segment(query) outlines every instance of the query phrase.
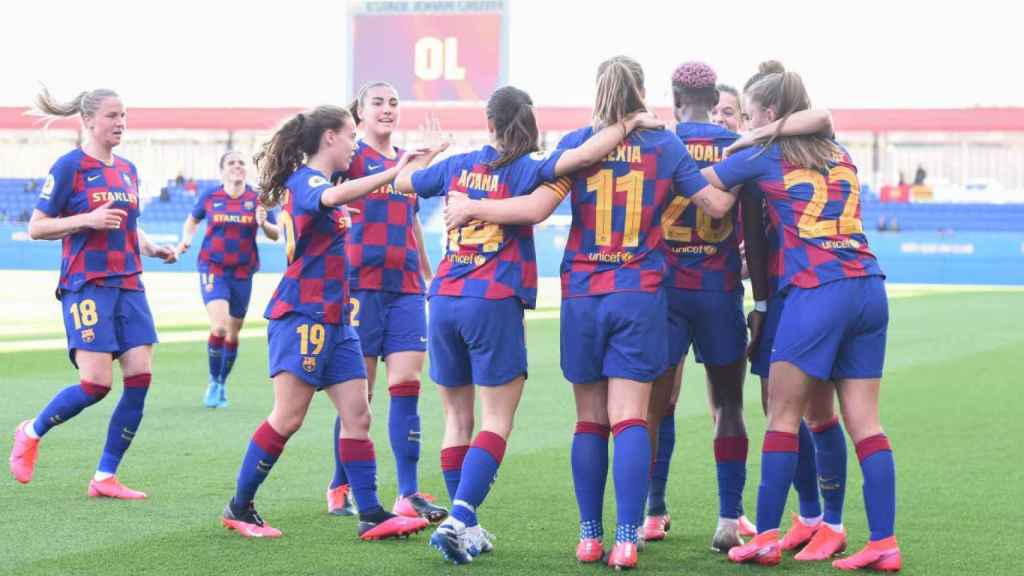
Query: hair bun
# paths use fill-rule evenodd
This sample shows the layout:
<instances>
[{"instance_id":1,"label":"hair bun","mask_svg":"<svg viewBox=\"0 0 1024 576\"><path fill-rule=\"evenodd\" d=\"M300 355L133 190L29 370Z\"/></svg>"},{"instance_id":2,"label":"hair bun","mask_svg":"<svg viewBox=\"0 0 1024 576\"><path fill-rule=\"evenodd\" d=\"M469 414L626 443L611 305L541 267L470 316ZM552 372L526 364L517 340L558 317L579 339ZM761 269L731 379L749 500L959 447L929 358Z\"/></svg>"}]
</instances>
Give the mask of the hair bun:
<instances>
[{"instance_id":1,"label":"hair bun","mask_svg":"<svg viewBox=\"0 0 1024 576\"><path fill-rule=\"evenodd\" d=\"M778 73L781 74L786 72L785 68L782 63L776 60L767 60L759 64L758 72L763 75L774 74Z\"/></svg>"},{"instance_id":2,"label":"hair bun","mask_svg":"<svg viewBox=\"0 0 1024 576\"><path fill-rule=\"evenodd\" d=\"M695 61L693 62L687 62L678 66L675 70L672 76L672 82L688 89L697 90L714 88L717 82L717 76L715 72L711 67L704 63Z\"/></svg>"}]
</instances>

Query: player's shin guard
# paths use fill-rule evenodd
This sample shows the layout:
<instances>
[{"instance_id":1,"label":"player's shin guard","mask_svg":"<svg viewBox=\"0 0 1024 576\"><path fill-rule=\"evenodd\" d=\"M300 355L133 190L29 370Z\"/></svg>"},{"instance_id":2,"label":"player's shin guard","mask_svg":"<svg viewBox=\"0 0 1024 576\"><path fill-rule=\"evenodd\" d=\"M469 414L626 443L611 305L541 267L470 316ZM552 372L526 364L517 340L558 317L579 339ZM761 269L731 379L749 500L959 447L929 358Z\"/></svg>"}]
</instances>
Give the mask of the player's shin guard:
<instances>
[{"instance_id":1,"label":"player's shin guard","mask_svg":"<svg viewBox=\"0 0 1024 576\"><path fill-rule=\"evenodd\" d=\"M646 421L639 419L627 419L614 424L612 431L614 438L614 452L613 471L616 494L617 516L616 542L636 543L638 530L643 522L643 502L648 489L651 455L651 450Z\"/></svg>"},{"instance_id":2,"label":"player's shin guard","mask_svg":"<svg viewBox=\"0 0 1024 576\"><path fill-rule=\"evenodd\" d=\"M277 432L268 422L264 421L257 429L252 437L247 451L238 474L236 490L234 501L239 507L247 507L252 501L259 486L266 478L282 452L288 439Z\"/></svg>"},{"instance_id":3,"label":"player's shin guard","mask_svg":"<svg viewBox=\"0 0 1024 576\"><path fill-rule=\"evenodd\" d=\"M574 486L580 517L580 539L601 539L603 535L603 502L609 464L608 445L610 430L609 426L591 422L579 421L576 425L571 451L571 463Z\"/></svg>"},{"instance_id":4,"label":"player's shin guard","mask_svg":"<svg viewBox=\"0 0 1024 576\"><path fill-rule=\"evenodd\" d=\"M132 442L137 432L143 416L145 401L151 381L151 374L146 373L125 377L123 394L111 416L106 443L97 470L104 473L115 474L122 458Z\"/></svg>"},{"instance_id":5,"label":"player's shin guard","mask_svg":"<svg viewBox=\"0 0 1024 576\"><path fill-rule=\"evenodd\" d=\"M675 432L675 418L674 414L675 406L671 405L667 414L660 421L658 433L658 448L652 468L650 483L650 488L647 499L647 514L653 516L665 515L667 511L665 497L671 459L674 451L676 437Z\"/></svg>"},{"instance_id":6,"label":"player's shin guard","mask_svg":"<svg viewBox=\"0 0 1024 576\"><path fill-rule=\"evenodd\" d=\"M208 353L209 371L210 379L219 382L222 370L224 355L225 338L222 336L218 336L211 333L208 338Z\"/></svg>"},{"instance_id":7,"label":"player's shin guard","mask_svg":"<svg viewBox=\"0 0 1024 576\"><path fill-rule=\"evenodd\" d=\"M450 515L470 527L477 524L476 511L485 499L495 479L506 449L506 440L499 435L485 429L478 433L466 455L463 465L462 475Z\"/></svg>"},{"instance_id":8,"label":"player's shin guard","mask_svg":"<svg viewBox=\"0 0 1024 576\"><path fill-rule=\"evenodd\" d=\"M440 457L441 461L441 467L450 502L454 502L459 485L463 466L466 455L471 446L467 445L461 445L442 449Z\"/></svg>"},{"instance_id":9,"label":"player's shin guard","mask_svg":"<svg viewBox=\"0 0 1024 576\"><path fill-rule=\"evenodd\" d=\"M218 379L222 384L226 382L228 377L231 372L237 358L239 343L237 340L232 342L224 340L222 361L219 370L219 375Z\"/></svg>"},{"instance_id":10,"label":"player's shin guard","mask_svg":"<svg viewBox=\"0 0 1024 576\"><path fill-rule=\"evenodd\" d=\"M812 430L816 452L819 486L824 504L824 522L834 525L842 525L847 473L847 448L843 429L837 418L828 423Z\"/></svg>"},{"instance_id":11,"label":"player's shin guard","mask_svg":"<svg viewBox=\"0 0 1024 576\"><path fill-rule=\"evenodd\" d=\"M895 517L895 466L891 446L885 434L879 434L862 440L855 445L864 478L863 494L870 532L870 541L879 541L893 536Z\"/></svg>"},{"instance_id":12,"label":"player's shin guard","mask_svg":"<svg viewBox=\"0 0 1024 576\"><path fill-rule=\"evenodd\" d=\"M418 402L420 390L420 381L412 380L389 387L390 401L388 420L389 437L393 454L395 458L399 492L402 497L410 496L418 492L417 468L420 455L420 419L418 413Z\"/></svg>"},{"instance_id":13,"label":"player's shin guard","mask_svg":"<svg viewBox=\"0 0 1024 576\"><path fill-rule=\"evenodd\" d=\"M793 480L798 459L799 441L797 434L775 431L766 431L762 455L762 475L758 493L756 522L758 534L778 529L784 511L790 485Z\"/></svg>"},{"instance_id":14,"label":"player's shin guard","mask_svg":"<svg viewBox=\"0 0 1024 576\"><path fill-rule=\"evenodd\" d=\"M745 435L735 437L720 437L714 439L714 452L715 456L720 510L718 517L736 519L742 514L742 498L746 477L746 463L749 445L748 439Z\"/></svg>"},{"instance_id":15,"label":"player's shin guard","mask_svg":"<svg viewBox=\"0 0 1024 576\"><path fill-rule=\"evenodd\" d=\"M815 458L815 447L811 431L805 422L801 419L798 438L799 447L797 464L793 482L793 486L797 493L799 502L799 514L803 519L818 518L822 513L818 487L817 470Z\"/></svg>"},{"instance_id":16,"label":"player's shin guard","mask_svg":"<svg viewBox=\"0 0 1024 576\"><path fill-rule=\"evenodd\" d=\"M344 466L355 501L361 517L365 514L371 514L381 507L377 492L376 475L377 467L373 442L369 439L364 440L342 438L338 440L340 458Z\"/></svg>"},{"instance_id":17,"label":"player's shin guard","mask_svg":"<svg viewBox=\"0 0 1024 576\"><path fill-rule=\"evenodd\" d=\"M110 388L98 386L85 380L81 380L79 384L67 387L56 394L50 402L36 417L33 424L33 430L38 437L42 437L53 427L61 424L69 420L78 414L84 409L102 400L109 392Z\"/></svg>"},{"instance_id":18,"label":"player's shin guard","mask_svg":"<svg viewBox=\"0 0 1024 576\"><path fill-rule=\"evenodd\" d=\"M333 478L330 484L330 489L335 489L344 484L349 483L345 468L342 462L339 449L340 443L339 441L340 437L341 424L340 417L336 417L333 430L332 442L335 466L335 470Z\"/></svg>"}]
</instances>

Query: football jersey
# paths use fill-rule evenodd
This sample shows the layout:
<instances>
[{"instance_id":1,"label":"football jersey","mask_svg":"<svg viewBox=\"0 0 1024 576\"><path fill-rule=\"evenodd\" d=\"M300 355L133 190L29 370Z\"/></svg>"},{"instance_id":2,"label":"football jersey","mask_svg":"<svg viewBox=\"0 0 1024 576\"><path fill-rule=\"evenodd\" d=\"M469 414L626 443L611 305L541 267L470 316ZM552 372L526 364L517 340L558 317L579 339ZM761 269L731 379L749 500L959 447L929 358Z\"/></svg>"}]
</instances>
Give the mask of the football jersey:
<instances>
[{"instance_id":1,"label":"football jersey","mask_svg":"<svg viewBox=\"0 0 1024 576\"><path fill-rule=\"evenodd\" d=\"M663 213L662 224L668 267L666 285L671 287L698 290L732 291L740 285L741 265L739 250L739 229L737 217L738 210L734 208L722 219L711 218L685 196L676 196ZM737 134L713 123L684 122L677 125L675 130L700 170L722 160L724 150L739 138Z\"/></svg>"},{"instance_id":2,"label":"football jersey","mask_svg":"<svg viewBox=\"0 0 1024 576\"><path fill-rule=\"evenodd\" d=\"M667 130L633 132L601 162L577 172L571 177L572 223L561 266L562 298L597 295L621 291L655 291L662 285L666 271L665 257L662 245L662 223L664 211L676 197L690 198L707 185L679 137ZM559 148L572 148L580 145L593 134L593 128L586 127L567 134L559 144Z\"/></svg>"},{"instance_id":3,"label":"football jersey","mask_svg":"<svg viewBox=\"0 0 1024 576\"><path fill-rule=\"evenodd\" d=\"M256 210L259 203L259 195L247 186L237 198L233 198L220 186L199 195L191 214L195 220L207 219L207 226L198 260L200 270L205 272L224 273L240 279L249 279L259 268L259 257L256 242L259 226L256 220ZM272 224L276 222L273 213L268 211L267 218Z\"/></svg>"},{"instance_id":4,"label":"football jersey","mask_svg":"<svg viewBox=\"0 0 1024 576\"><path fill-rule=\"evenodd\" d=\"M415 232L415 224L418 211L418 200L416 194L401 194L391 182L348 205L353 208L352 225L346 245L350 269L349 278L351 290L376 290L420 294L424 292L423 280L420 270L419 247ZM395 158L388 158L360 139L348 172L336 174L334 180L355 179L383 172L395 166L403 153L400 149L394 148Z\"/></svg>"},{"instance_id":5,"label":"football jersey","mask_svg":"<svg viewBox=\"0 0 1024 576\"><path fill-rule=\"evenodd\" d=\"M109 166L79 149L75 149L58 159L51 169L39 197L36 208L50 217L66 217L87 213L112 201L112 207L128 213L118 229L110 230L83 229L62 239L62 258L59 285L61 290L76 291L87 283L133 290L143 290L140 274L142 269L138 236L139 200L137 170L131 162L116 155Z\"/></svg>"},{"instance_id":6,"label":"football jersey","mask_svg":"<svg viewBox=\"0 0 1024 576\"><path fill-rule=\"evenodd\" d=\"M759 146L741 150L713 167L724 186L729 187L754 181L761 189L767 202L768 214L780 248L776 257L779 276L777 288L782 291L789 286L813 288L835 280L883 274L874 255L869 248L860 217L860 187L856 168L847 151L837 144L835 156L829 161L827 173L792 165L783 158L780 145L774 144L766 149Z\"/></svg>"},{"instance_id":7,"label":"football jersey","mask_svg":"<svg viewBox=\"0 0 1024 576\"><path fill-rule=\"evenodd\" d=\"M430 295L465 296L489 299L519 298L527 308L535 308L537 288L537 268L532 226L504 226L477 221L448 232L445 254L437 268L430 289ZM488 164L501 156L491 145L476 151L452 156L412 175L412 183L416 194L423 197L445 195L450 191L463 192L473 199L500 199L527 195L544 182L555 178L555 166L563 151L526 154L507 164L493 170Z\"/></svg>"},{"instance_id":8,"label":"football jersey","mask_svg":"<svg viewBox=\"0 0 1024 576\"><path fill-rule=\"evenodd\" d=\"M266 319L279 319L292 312L300 313L317 322L346 325L350 319L344 313L349 297L345 248L345 238L350 222L346 208L322 207L321 194L332 186L323 173L303 165L287 179L278 218L285 241L287 268L265 310Z\"/></svg>"}]
</instances>

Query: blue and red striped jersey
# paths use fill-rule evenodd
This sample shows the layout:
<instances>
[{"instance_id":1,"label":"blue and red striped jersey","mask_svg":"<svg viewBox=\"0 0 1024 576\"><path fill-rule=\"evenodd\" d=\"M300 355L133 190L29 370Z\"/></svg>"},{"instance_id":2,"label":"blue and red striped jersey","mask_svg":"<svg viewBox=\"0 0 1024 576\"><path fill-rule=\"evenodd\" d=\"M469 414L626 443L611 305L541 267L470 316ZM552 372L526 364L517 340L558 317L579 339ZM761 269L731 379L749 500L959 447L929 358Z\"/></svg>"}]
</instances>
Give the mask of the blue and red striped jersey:
<instances>
[{"instance_id":1,"label":"blue and red striped jersey","mask_svg":"<svg viewBox=\"0 0 1024 576\"><path fill-rule=\"evenodd\" d=\"M248 279L259 269L259 257L256 242L259 226L256 220L256 209L259 203L259 195L247 185L241 195L233 198L221 186L200 194L190 215L197 220L207 219L207 227L198 259L199 269L204 272L212 272L219 275L228 274L235 278ZM274 213L267 211L268 221L275 223Z\"/></svg>"},{"instance_id":2,"label":"blue and red striped jersey","mask_svg":"<svg viewBox=\"0 0 1024 576\"><path fill-rule=\"evenodd\" d=\"M143 290L141 279L142 268L138 236L139 201L137 169L130 161L115 155L111 166L76 149L58 159L51 169L39 197L36 208L50 217L66 217L89 212L112 201L112 207L126 211L128 216L117 230L100 230L86 229L62 238L62 259L59 286L62 290L77 291L86 283L132 290Z\"/></svg>"},{"instance_id":3,"label":"blue and red striped jersey","mask_svg":"<svg viewBox=\"0 0 1024 576\"><path fill-rule=\"evenodd\" d=\"M491 299L518 297L527 308L535 308L537 289L537 268L532 226L504 226L477 221L448 233L446 252L439 265L430 288L430 295L463 296ZM530 194L538 185L555 178L555 166L563 151L527 154L494 170L488 164L500 157L499 152L489 145L477 151L452 156L425 169L415 172L412 177L413 188L420 197L433 197L455 191L464 193L473 199L502 199Z\"/></svg>"},{"instance_id":4,"label":"blue and red striped jersey","mask_svg":"<svg viewBox=\"0 0 1024 576\"><path fill-rule=\"evenodd\" d=\"M350 218L346 208L324 207L321 203L321 194L332 186L323 173L303 165L288 178L278 219L285 241L288 266L267 306L264 316L268 319L277 319L293 312L302 314L317 322L346 325L350 319L344 313L349 300L345 244Z\"/></svg>"},{"instance_id":5,"label":"blue and red striped jersey","mask_svg":"<svg viewBox=\"0 0 1024 576\"><path fill-rule=\"evenodd\" d=\"M783 290L791 285L803 288L813 288L835 280L883 274L874 255L869 248L860 217L860 186L856 168L847 151L837 144L827 173L792 165L784 159L777 143L767 148L753 147L739 151L713 168L724 186L731 187L748 182L756 182L767 198L768 214L781 248L777 257L780 276L777 288Z\"/></svg>"},{"instance_id":6,"label":"blue and red striped jersey","mask_svg":"<svg viewBox=\"0 0 1024 576\"><path fill-rule=\"evenodd\" d=\"M663 213L676 197L689 198L708 185L680 140L671 130L635 131L602 161L574 174L571 179L572 223L561 268L563 298L597 295L622 291L655 291L663 284L666 267L662 239ZM567 134L559 144L559 148L572 148L580 145L593 134L593 128L586 127Z\"/></svg>"},{"instance_id":7,"label":"blue and red striped jersey","mask_svg":"<svg viewBox=\"0 0 1024 576\"><path fill-rule=\"evenodd\" d=\"M349 280L351 290L373 290L420 294L425 292L420 268L419 249L414 227L418 210L418 200L416 194L401 194L391 182L349 205L356 210L351 214L352 226L346 246L350 267ZM343 179L355 179L389 170L396 164L403 153L400 149L394 148L394 157L389 158L360 139L348 172L336 175Z\"/></svg>"},{"instance_id":8,"label":"blue and red striped jersey","mask_svg":"<svg viewBox=\"0 0 1024 576\"><path fill-rule=\"evenodd\" d=\"M676 196L663 213L662 222L668 268L666 285L670 287L697 290L732 291L740 285L741 265L739 250L739 229L736 208L722 219L711 218L685 196ZM724 150L738 139L739 135L713 123L686 122L677 124L675 131L700 170L722 160Z\"/></svg>"}]
</instances>

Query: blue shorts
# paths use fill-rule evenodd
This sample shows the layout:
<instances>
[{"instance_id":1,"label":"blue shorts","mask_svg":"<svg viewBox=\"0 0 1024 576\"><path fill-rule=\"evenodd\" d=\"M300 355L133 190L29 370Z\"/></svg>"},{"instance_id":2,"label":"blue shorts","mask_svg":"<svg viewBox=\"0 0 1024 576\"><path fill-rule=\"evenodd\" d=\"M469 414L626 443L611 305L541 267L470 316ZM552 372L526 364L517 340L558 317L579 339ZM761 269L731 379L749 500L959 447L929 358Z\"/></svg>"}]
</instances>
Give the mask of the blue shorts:
<instances>
[{"instance_id":1,"label":"blue shorts","mask_svg":"<svg viewBox=\"0 0 1024 576\"><path fill-rule=\"evenodd\" d=\"M447 387L455 387L470 384L485 386L499 386L528 373L523 304L517 297L494 300L472 297L432 296L429 300L429 354L431 379L438 384Z\"/></svg>"},{"instance_id":2,"label":"blue shorts","mask_svg":"<svg viewBox=\"0 0 1024 576\"><path fill-rule=\"evenodd\" d=\"M751 358L751 372L763 378L768 378L772 354L775 338L785 299L783 293L776 291L767 302L767 309L765 313L760 338Z\"/></svg>"},{"instance_id":3,"label":"blue shorts","mask_svg":"<svg viewBox=\"0 0 1024 576\"><path fill-rule=\"evenodd\" d=\"M666 288L668 305L669 365L676 365L684 358L692 342L697 362L715 366L733 364L744 357L747 340L747 334L743 310L743 288L728 292Z\"/></svg>"},{"instance_id":4,"label":"blue shorts","mask_svg":"<svg viewBox=\"0 0 1024 576\"><path fill-rule=\"evenodd\" d=\"M290 372L318 390L332 385L356 379L367 379L367 374L358 337L350 325L318 323L301 314L291 313L279 319L271 319L268 324L269 372L271 378L282 372Z\"/></svg>"},{"instance_id":5,"label":"blue shorts","mask_svg":"<svg viewBox=\"0 0 1024 576\"><path fill-rule=\"evenodd\" d=\"M74 292L61 291L61 300L70 360L76 367L75 350L81 350L110 353L116 358L132 348L155 344L158 340L153 318L144 291L101 286L89 283Z\"/></svg>"},{"instance_id":6,"label":"blue shorts","mask_svg":"<svg viewBox=\"0 0 1024 576\"><path fill-rule=\"evenodd\" d=\"M358 334L364 356L371 357L386 357L392 353L407 351L424 352L427 347L427 333L425 300L423 295L371 290L351 292L351 323Z\"/></svg>"},{"instance_id":7,"label":"blue shorts","mask_svg":"<svg viewBox=\"0 0 1024 576\"><path fill-rule=\"evenodd\" d=\"M888 320L888 306L883 276L868 276L834 281L812 289L791 288L787 293L772 352L771 362L783 361L792 363L811 376L821 380L855 378L881 378L883 370Z\"/></svg>"},{"instance_id":8,"label":"blue shorts","mask_svg":"<svg viewBox=\"0 0 1024 576\"><path fill-rule=\"evenodd\" d=\"M229 304L229 315L238 319L245 319L250 300L252 288L252 278L242 279L235 278L229 274L223 275L217 275L211 272L200 272L200 286L204 305L208 305L212 300L227 300Z\"/></svg>"},{"instance_id":9,"label":"blue shorts","mask_svg":"<svg viewBox=\"0 0 1024 576\"><path fill-rule=\"evenodd\" d=\"M667 304L664 289L653 293L639 292L624 292L563 299L561 309L561 367L565 378L574 384L592 383L614 377L646 382L651 382L668 368L668 335Z\"/></svg>"}]
</instances>

